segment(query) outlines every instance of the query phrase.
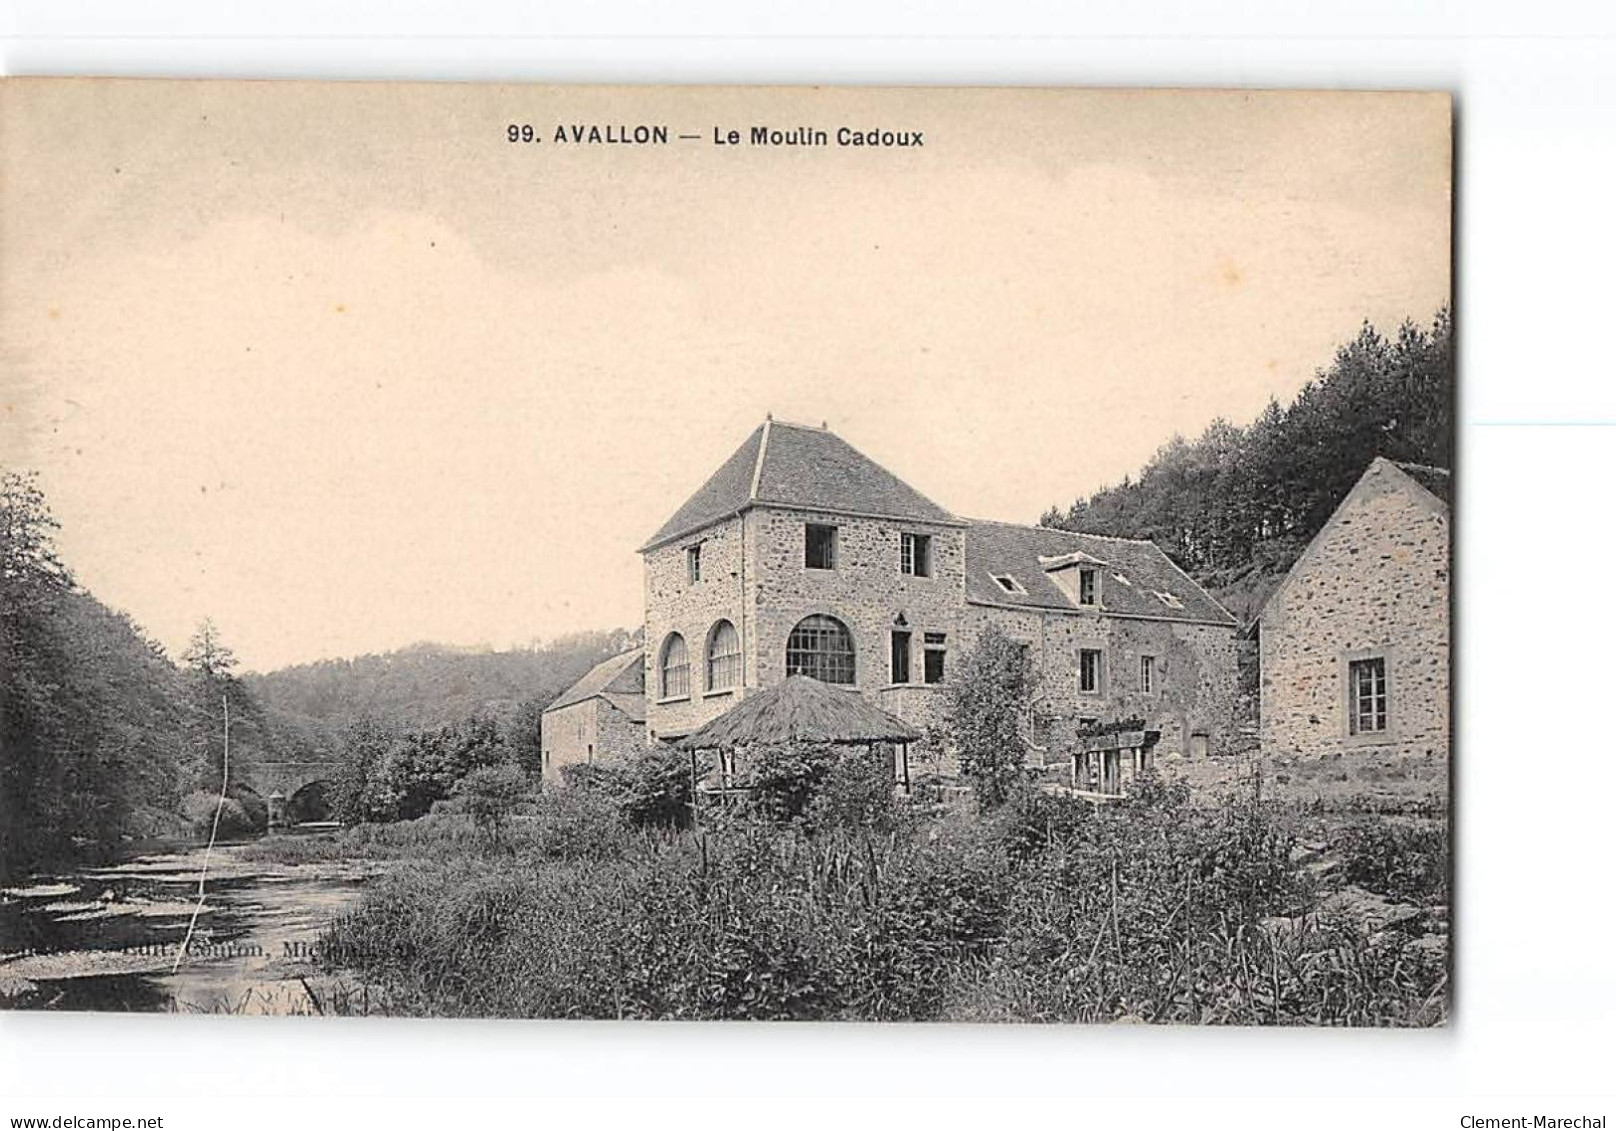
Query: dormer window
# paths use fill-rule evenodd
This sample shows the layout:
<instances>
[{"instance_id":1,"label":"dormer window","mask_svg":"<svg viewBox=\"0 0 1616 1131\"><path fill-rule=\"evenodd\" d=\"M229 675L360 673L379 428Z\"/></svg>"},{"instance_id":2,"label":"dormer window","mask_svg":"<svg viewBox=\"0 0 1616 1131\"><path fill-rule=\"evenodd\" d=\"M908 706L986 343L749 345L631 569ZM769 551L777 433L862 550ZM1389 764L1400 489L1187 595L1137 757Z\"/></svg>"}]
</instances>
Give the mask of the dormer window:
<instances>
[{"instance_id":1,"label":"dormer window","mask_svg":"<svg viewBox=\"0 0 1616 1131\"><path fill-rule=\"evenodd\" d=\"M1079 569L1078 604L1082 606L1097 606L1099 602L1100 581L1098 571L1091 568Z\"/></svg>"},{"instance_id":2,"label":"dormer window","mask_svg":"<svg viewBox=\"0 0 1616 1131\"><path fill-rule=\"evenodd\" d=\"M1155 591L1155 596L1165 605L1170 608L1180 610L1184 608L1183 602L1176 596L1170 592L1162 591Z\"/></svg>"},{"instance_id":3,"label":"dormer window","mask_svg":"<svg viewBox=\"0 0 1616 1131\"><path fill-rule=\"evenodd\" d=\"M1024 595L1026 591L1011 574L993 574L992 579L1005 592L1013 594Z\"/></svg>"}]
</instances>

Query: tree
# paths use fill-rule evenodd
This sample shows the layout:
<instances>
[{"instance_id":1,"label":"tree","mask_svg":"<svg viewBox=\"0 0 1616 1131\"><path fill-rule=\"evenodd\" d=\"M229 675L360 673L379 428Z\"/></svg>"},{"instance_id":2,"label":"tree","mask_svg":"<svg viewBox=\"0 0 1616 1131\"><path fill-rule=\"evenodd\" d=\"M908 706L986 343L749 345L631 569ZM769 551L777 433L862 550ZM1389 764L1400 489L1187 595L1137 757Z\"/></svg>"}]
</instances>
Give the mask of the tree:
<instances>
[{"instance_id":1,"label":"tree","mask_svg":"<svg viewBox=\"0 0 1616 1131\"><path fill-rule=\"evenodd\" d=\"M390 731L370 717L361 715L349 725L343 737L342 749L335 787L334 808L337 819L349 824L380 819L390 819L390 803L379 813L371 782L378 774L381 763L394 739Z\"/></svg>"},{"instance_id":2,"label":"tree","mask_svg":"<svg viewBox=\"0 0 1616 1131\"><path fill-rule=\"evenodd\" d=\"M525 778L521 770L512 763L478 767L454 784L453 794L467 815L492 846L501 844L506 829L526 786Z\"/></svg>"},{"instance_id":3,"label":"tree","mask_svg":"<svg viewBox=\"0 0 1616 1131\"><path fill-rule=\"evenodd\" d=\"M514 760L534 782L542 781L543 765L542 720L545 702L537 699L527 699L522 702L511 715L505 730L505 741Z\"/></svg>"},{"instance_id":4,"label":"tree","mask_svg":"<svg viewBox=\"0 0 1616 1131\"><path fill-rule=\"evenodd\" d=\"M181 655L182 662L210 680L225 681L233 679L233 672L237 665L237 660L232 650L223 643L219 631L211 618L205 617L194 632L186 649Z\"/></svg>"},{"instance_id":5,"label":"tree","mask_svg":"<svg viewBox=\"0 0 1616 1131\"><path fill-rule=\"evenodd\" d=\"M123 614L112 612L78 587L54 547L57 525L34 476L10 471L0 474L0 752L0 876L7 877L104 857L123 837L177 831L182 787L175 769L185 758L179 735L187 706L180 676L161 651Z\"/></svg>"},{"instance_id":6,"label":"tree","mask_svg":"<svg viewBox=\"0 0 1616 1131\"><path fill-rule=\"evenodd\" d=\"M1034 687L1032 662L1026 646L1010 639L997 625L988 625L965 656L956 675L947 686L943 715L943 739L956 751L962 774L974 785L980 806L989 810L1001 804L1023 772L1028 748L1024 725L1029 716Z\"/></svg>"}]
</instances>

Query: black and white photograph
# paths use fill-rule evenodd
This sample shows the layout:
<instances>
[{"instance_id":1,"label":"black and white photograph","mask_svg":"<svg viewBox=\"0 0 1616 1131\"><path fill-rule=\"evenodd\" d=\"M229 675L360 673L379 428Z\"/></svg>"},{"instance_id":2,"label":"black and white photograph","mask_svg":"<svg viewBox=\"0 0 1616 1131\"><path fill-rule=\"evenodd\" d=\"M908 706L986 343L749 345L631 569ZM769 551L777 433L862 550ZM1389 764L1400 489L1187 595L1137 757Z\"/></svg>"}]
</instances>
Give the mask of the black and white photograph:
<instances>
[{"instance_id":1,"label":"black and white photograph","mask_svg":"<svg viewBox=\"0 0 1616 1131\"><path fill-rule=\"evenodd\" d=\"M1011 1023L1430 1028L1450 1021L1450 808L1456 396L1451 97L1431 92L761 88L22 79L4 87L3 413L0 1000L7 1009L324 1017Z\"/></svg>"}]
</instances>

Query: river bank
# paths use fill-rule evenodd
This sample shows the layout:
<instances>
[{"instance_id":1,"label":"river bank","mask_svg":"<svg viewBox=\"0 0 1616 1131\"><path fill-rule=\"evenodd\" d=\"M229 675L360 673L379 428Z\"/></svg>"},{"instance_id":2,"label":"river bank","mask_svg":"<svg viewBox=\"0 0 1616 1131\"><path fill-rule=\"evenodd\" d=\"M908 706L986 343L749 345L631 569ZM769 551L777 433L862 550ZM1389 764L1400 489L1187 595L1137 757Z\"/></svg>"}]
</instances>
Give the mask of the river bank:
<instances>
[{"instance_id":1,"label":"river bank","mask_svg":"<svg viewBox=\"0 0 1616 1131\"><path fill-rule=\"evenodd\" d=\"M263 841L216 845L208 864L204 898L197 900L205 847L200 844L147 853L104 867L44 877L0 891L0 1009L233 1012L285 1014L321 1012L331 995L344 992L334 976L317 968L313 959L318 940L333 916L357 902L365 883L386 869L386 863L369 860L282 861L263 851ZM195 928L185 942L194 914Z\"/></svg>"}]
</instances>

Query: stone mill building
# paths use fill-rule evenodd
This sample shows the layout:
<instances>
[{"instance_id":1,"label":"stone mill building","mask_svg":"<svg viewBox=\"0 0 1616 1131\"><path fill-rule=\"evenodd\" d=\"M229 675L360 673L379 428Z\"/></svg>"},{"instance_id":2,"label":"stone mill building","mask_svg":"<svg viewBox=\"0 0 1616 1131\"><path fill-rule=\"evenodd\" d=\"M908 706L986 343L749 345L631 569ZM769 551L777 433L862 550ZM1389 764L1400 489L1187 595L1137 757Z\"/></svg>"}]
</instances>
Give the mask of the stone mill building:
<instances>
[{"instance_id":1,"label":"stone mill building","mask_svg":"<svg viewBox=\"0 0 1616 1131\"><path fill-rule=\"evenodd\" d=\"M1229 741L1236 680L1235 619L1152 543L959 517L939 505L826 429L766 420L644 544L644 741L679 739L754 692L801 673L869 697L888 712L921 728L938 718L943 690L980 632L992 623L1030 650L1038 696L1027 726L1036 751L1054 761L1070 757L1065 733L1088 724L1138 716L1162 735L1154 755L1205 757Z\"/></svg>"}]
</instances>

